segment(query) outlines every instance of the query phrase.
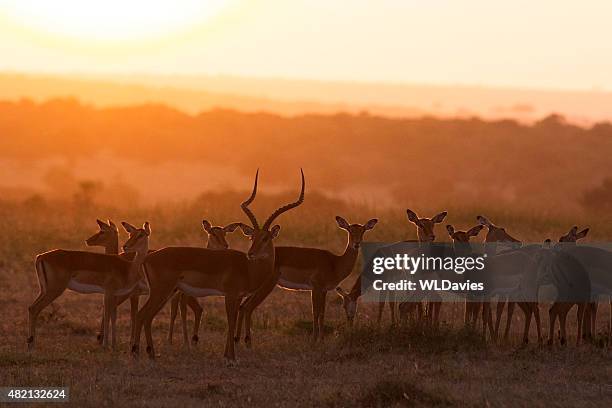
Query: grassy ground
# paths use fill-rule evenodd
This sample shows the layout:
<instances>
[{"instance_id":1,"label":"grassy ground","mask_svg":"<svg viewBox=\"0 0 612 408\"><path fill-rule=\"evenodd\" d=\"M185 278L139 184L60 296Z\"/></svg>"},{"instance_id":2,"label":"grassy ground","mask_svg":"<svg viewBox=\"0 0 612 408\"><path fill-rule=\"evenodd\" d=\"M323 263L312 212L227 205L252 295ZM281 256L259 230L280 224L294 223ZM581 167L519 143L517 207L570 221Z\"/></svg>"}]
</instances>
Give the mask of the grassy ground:
<instances>
[{"instance_id":1,"label":"grassy ground","mask_svg":"<svg viewBox=\"0 0 612 408\"><path fill-rule=\"evenodd\" d=\"M376 305L361 304L355 329L346 329L340 303L335 294L329 294L327 313L328 333L324 343L313 345L308 339L310 311L308 294L275 290L255 313L254 349L238 348L238 366L228 368L222 358L225 324L222 299L205 299L205 319L198 346L185 351L177 334L174 346L166 345L168 310L164 310L155 321L154 334L159 356L155 361L132 359L128 352L128 305L120 307L121 342L118 352L102 351L95 340L101 308L101 297L67 292L41 314L36 352L26 353L27 307L39 293L32 263L35 254L55 247L82 248L81 241L96 230L92 218L111 211L103 208L72 212L56 207L26 208L0 206L0 315L0 386L70 386L73 406L284 406L547 406L609 406L612 402L612 367L609 348L590 345L544 347L519 345L522 315L516 312L511 342L500 346L484 345L477 335L461 328L462 305L444 305L441 331L424 333L408 328L390 330L387 319L380 329L375 326ZM112 215L135 223L146 218L153 224L153 248L171 244L204 245L198 223L202 212L187 206L179 209L158 208ZM305 215L286 218L278 243L299 243L341 250L345 237L333 226L333 211L321 203L307 210ZM399 214L349 206L340 209L351 219L363 222L374 215L382 219L370 239L390 241L414 237L413 227ZM527 241L565 232L575 221L506 214L507 230ZM476 210L451 212L448 220L462 228L472 225ZM596 239L610 239L610 222L598 229L597 220L579 219L575 223L589 223ZM214 223L236 219L239 213L208 213ZM599 332L604 330L610 311L604 306L599 317ZM543 327L548 327L546 308L542 305ZM575 330L572 311L569 332L573 338ZM488 215L501 225L503 214ZM235 236L232 243L244 246L244 239Z\"/></svg>"}]
</instances>

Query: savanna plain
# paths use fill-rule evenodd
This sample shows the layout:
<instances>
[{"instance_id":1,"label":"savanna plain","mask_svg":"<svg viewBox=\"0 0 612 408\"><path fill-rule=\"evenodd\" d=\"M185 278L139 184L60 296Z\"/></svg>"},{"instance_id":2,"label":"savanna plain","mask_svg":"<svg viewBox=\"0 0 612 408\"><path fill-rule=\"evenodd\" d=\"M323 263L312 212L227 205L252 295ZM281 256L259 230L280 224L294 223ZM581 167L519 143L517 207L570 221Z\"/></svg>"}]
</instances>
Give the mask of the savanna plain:
<instances>
[{"instance_id":1,"label":"savanna plain","mask_svg":"<svg viewBox=\"0 0 612 408\"><path fill-rule=\"evenodd\" d=\"M41 314L36 351L27 353L27 308L39 291L33 264L35 255L55 247L85 249L84 239L98 230L94 219L103 217L135 223L151 222L151 249L171 245L205 246L206 242L201 220L207 219L217 226L243 219L238 205L249 193L245 192L205 193L196 199L172 204L110 206L84 202L82 197L59 202L38 197L18 203L5 201L0 206L0 315L0 384L7 386L69 386L73 406L530 406L608 406L612 400L612 369L607 335L610 309L602 303L594 341L575 347L575 309L569 315L569 345L538 346L533 325L530 345L521 344L522 313L515 313L510 340L497 345L484 342L477 331L463 328L463 304L443 304L440 329L424 330L409 326L391 327L388 309L380 326L376 324L377 305L360 303L354 328L347 325L340 299L332 291L327 296L326 335L322 344L310 342L310 294L276 289L254 313L254 337L252 350L239 345L237 365L229 367L222 357L226 327L223 301L219 297L200 300L205 312L198 346L183 347L178 319L173 345L168 344L169 306L159 313L152 327L158 355L157 360L134 359L129 352L129 301L119 308L120 347L114 352L102 350L96 340L102 303L101 295L80 295L68 291ZM341 253L346 241L345 232L337 228L333 217L340 214L352 222L362 223L377 216L380 224L366 236L366 240L390 242L416 238L415 227L407 221L404 207L377 207L333 198L315 191L307 191L305 205L279 219L282 229L277 243L319 247ZM533 242L563 234L574 222L592 226L592 241L612 238L612 224L584 214L577 219L551 217L542 211L517 212L488 210L487 215L523 240ZM476 224L475 216L487 208L449 208L448 222L462 229ZM286 193L260 195L254 209L263 215L296 194L290 191ZM237 231L228 238L232 247L245 250L249 241ZM342 286L348 290L359 271L359 264ZM547 305L541 305L543 329L547 329ZM440 240L449 240L442 224L436 232ZM419 213L430 216L439 209L423 208Z\"/></svg>"}]
</instances>

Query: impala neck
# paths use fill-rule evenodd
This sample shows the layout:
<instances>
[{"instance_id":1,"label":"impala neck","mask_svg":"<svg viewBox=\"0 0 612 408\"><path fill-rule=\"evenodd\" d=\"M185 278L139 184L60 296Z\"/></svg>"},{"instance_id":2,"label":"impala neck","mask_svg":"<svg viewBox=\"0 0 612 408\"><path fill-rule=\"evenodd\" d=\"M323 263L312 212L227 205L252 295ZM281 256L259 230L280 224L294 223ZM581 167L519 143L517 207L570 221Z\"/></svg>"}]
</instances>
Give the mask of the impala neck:
<instances>
[{"instance_id":1,"label":"impala neck","mask_svg":"<svg viewBox=\"0 0 612 408\"><path fill-rule=\"evenodd\" d=\"M131 262L130 269L129 273L131 281L137 281L142 278L141 269L144 260L148 253L148 244L142 250L137 252L134 258Z\"/></svg>"},{"instance_id":2,"label":"impala neck","mask_svg":"<svg viewBox=\"0 0 612 408\"><path fill-rule=\"evenodd\" d=\"M338 271L340 271L342 276L345 277L349 275L352 271L358 257L359 249L353 247L353 243L349 241L347 244L343 254L339 256L336 267Z\"/></svg>"},{"instance_id":3,"label":"impala neck","mask_svg":"<svg viewBox=\"0 0 612 408\"><path fill-rule=\"evenodd\" d=\"M118 236L115 236L113 240L104 247L105 249L105 254L114 255L120 254L119 253L119 243Z\"/></svg>"},{"instance_id":4,"label":"impala neck","mask_svg":"<svg viewBox=\"0 0 612 408\"><path fill-rule=\"evenodd\" d=\"M267 280L268 278L276 273L275 266L275 250L273 246L266 258L254 259L248 261L249 274L257 276L255 279L258 280L262 279ZM277 273L280 274L280 269Z\"/></svg>"}]
</instances>

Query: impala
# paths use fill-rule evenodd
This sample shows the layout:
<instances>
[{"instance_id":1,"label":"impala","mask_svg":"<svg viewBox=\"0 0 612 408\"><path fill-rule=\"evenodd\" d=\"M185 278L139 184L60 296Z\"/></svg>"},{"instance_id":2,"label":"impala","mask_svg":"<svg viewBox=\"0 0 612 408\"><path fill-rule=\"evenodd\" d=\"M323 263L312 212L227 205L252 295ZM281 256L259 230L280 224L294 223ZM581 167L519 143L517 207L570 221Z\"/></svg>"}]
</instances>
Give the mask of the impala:
<instances>
[{"instance_id":1,"label":"impala","mask_svg":"<svg viewBox=\"0 0 612 408\"><path fill-rule=\"evenodd\" d=\"M465 300L465 309L464 322L466 326L476 327L479 312L482 310L483 322L483 332L486 332L487 325L492 323L490 320L490 312L489 308L490 304L487 302L477 301L479 302ZM449 235L454 244L459 244L460 249L465 245L469 244L470 239L477 236L484 227L483 225L479 225L472 228L467 231L456 230L451 224L446 226Z\"/></svg>"},{"instance_id":2,"label":"impala","mask_svg":"<svg viewBox=\"0 0 612 408\"><path fill-rule=\"evenodd\" d=\"M593 332L596 326L596 317L598 305L597 301L591 302L586 306L585 312L583 329L582 333L587 337L592 337ZM568 233L560 237L558 241L561 243L576 243L577 241L586 237L589 231L589 228L583 229L582 231L578 231L578 226L572 227Z\"/></svg>"},{"instance_id":3,"label":"impala","mask_svg":"<svg viewBox=\"0 0 612 408\"><path fill-rule=\"evenodd\" d=\"M273 241L279 234L280 226L272 224L280 215L302 204L304 198L305 180L301 171L301 190L298 200L279 208L271 214L261 227L249 206L255 198L257 189L258 173L256 175L253 190L250 197L240 206L252 223L252 227L242 224L243 233L251 238L252 243L247 253L229 249L223 250L183 247L168 247L155 252L146 257L143 267L150 289L149 298L137 315L132 352L138 355L141 331L144 326L147 343L147 353L151 359L155 356L151 331L152 320L176 289L194 297L217 296L224 296L228 328L224 355L227 360L235 360L234 336L238 312L242 298L249 297L243 304L250 315L254 309L272 290L278 279L278 275L274 268L275 252Z\"/></svg>"},{"instance_id":4,"label":"impala","mask_svg":"<svg viewBox=\"0 0 612 408\"><path fill-rule=\"evenodd\" d=\"M510 248L520 247L521 241L508 234L505 229L494 224L485 217L480 215L475 218L481 225L486 226L488 230L484 242L488 244L497 243L511 243ZM523 338L523 342L528 342L528 334L532 314L535 317L538 335L538 341L541 342L541 330L539 308L537 302L519 302L519 306L525 315L525 328ZM507 301L503 296L499 296L496 309L495 334L495 338L498 338L500 324L504 306L507 305L507 319L504 334L504 341L508 340L511 325L515 302Z\"/></svg>"},{"instance_id":5,"label":"impala","mask_svg":"<svg viewBox=\"0 0 612 408\"><path fill-rule=\"evenodd\" d=\"M139 229L123 221L122 226L129 234L129 238L123 248L125 252L135 252L136 256L133 261L128 261L118 256L81 251L74 251L58 249L38 255L36 259L35 266L40 288L40 294L29 308L29 336L27 340L29 350L34 348L35 340L36 321L40 312L62 294L68 288L79 293L104 293L104 334L102 344L107 348L109 335L109 323L112 330L112 348L116 347L116 297L130 296L146 289L140 271L141 264L147 254L150 229L148 222Z\"/></svg>"},{"instance_id":6,"label":"impala","mask_svg":"<svg viewBox=\"0 0 612 408\"><path fill-rule=\"evenodd\" d=\"M86 246L100 246L104 248L104 253L111 255L119 255L118 229L114 223L110 220L106 223L98 219L96 221L99 227L99 231L86 240ZM131 331L133 331L135 318L138 308L139 299L138 294L136 294L129 297L130 301ZM104 330L104 313L103 311L100 326L100 330L97 336L98 342L102 343ZM117 297L116 301L117 307L127 299L128 295L125 295ZM127 254L124 253L120 255L128 260L132 260L134 255L133 253Z\"/></svg>"},{"instance_id":7,"label":"impala","mask_svg":"<svg viewBox=\"0 0 612 408\"><path fill-rule=\"evenodd\" d=\"M407 218L417 227L417 237L419 242L426 243L434 242L436 237L434 231L435 225L443 222L448 212L444 211L431 218L421 218L413 211L407 208ZM436 326L439 324L439 317L441 305L441 302L435 299L433 300L429 299L426 305L425 314L428 322ZM422 314L420 305L405 303L399 306L407 312L406 308L412 309L416 306L419 311L419 315Z\"/></svg>"},{"instance_id":8,"label":"impala","mask_svg":"<svg viewBox=\"0 0 612 408\"><path fill-rule=\"evenodd\" d=\"M336 221L339 228L347 231L347 243L344 251L340 256L326 250L313 248L295 247L276 247L276 270L279 275L278 286L286 290L310 291L313 317L313 341L322 340L324 333L324 318L327 292L335 289L338 284L350 275L357 260L361 243L366 232L374 228L378 220L371 219L363 225L359 224L350 224L342 217L336 215Z\"/></svg>"},{"instance_id":9,"label":"impala","mask_svg":"<svg viewBox=\"0 0 612 408\"><path fill-rule=\"evenodd\" d=\"M417 235L419 242L433 242L435 239L434 229L436 224L441 223L447 215L446 211L442 212L431 218L419 218L416 213L407 208L407 214L408 218L417 228ZM336 291L343 301L343 307L350 325L352 324L357 308L357 301L361 294L361 274L348 293L337 287ZM403 302L399 305L400 311L400 318L417 308L419 317L423 315L421 302ZM439 317L439 302L435 302L429 301L429 311L428 316L433 319L433 322L437 322ZM405 243L410 241L403 241L380 249L392 252L396 246L403 249L405 248ZM380 320L384 306L385 299L381 298L379 302L378 322ZM394 306L391 300L390 305L392 313L392 323L394 323Z\"/></svg>"},{"instance_id":10,"label":"impala","mask_svg":"<svg viewBox=\"0 0 612 408\"><path fill-rule=\"evenodd\" d=\"M554 341L554 329L557 317L559 319L560 331L559 336L560 344L565 345L567 337L566 332L566 319L569 311L575 304L578 310L577 315L577 335L576 344L579 344L582 333L586 333L584 329L590 333L591 327L595 328L595 318L596 306L594 307L592 302L587 304L580 302L554 302L549 310L549 333L548 344L552 345ZM580 239L584 238L588 233L588 228L578 232L578 226L573 226L568 233L560 237L558 242L564 244L564 246L574 244Z\"/></svg>"},{"instance_id":11,"label":"impala","mask_svg":"<svg viewBox=\"0 0 612 408\"><path fill-rule=\"evenodd\" d=\"M118 255L125 260L132 261L135 255L134 253L119 253L118 234L118 230L114 223L109 219L107 224L100 220L96 220L100 230L85 241L88 246L100 246L104 248L106 254ZM124 302L128 297L130 298L131 314L131 333L134 329L135 316L138 310L139 296L146 293L140 292L130 295L124 295L116 297L116 305L118 306ZM184 303L189 305L196 317L196 326L195 333L197 333L197 328L199 325L199 317L202 313L202 309L197 301L191 297L186 297ZM100 325L100 330L97 336L98 342L102 344L104 329L104 316L103 312ZM176 310L174 310L174 315L172 318L172 323L176 315ZM194 335L195 340L197 343L197 335ZM172 332L173 324L170 329Z\"/></svg>"},{"instance_id":12,"label":"impala","mask_svg":"<svg viewBox=\"0 0 612 408\"><path fill-rule=\"evenodd\" d=\"M192 337L193 344L197 344L199 338L198 334L203 310L198 302L194 297L186 295L179 291L172 297L171 306L171 313L168 340L169 344L172 344L173 338L173 331L178 309L180 303L181 318L183 330L183 344L188 346L186 320L186 307L188 304L194 313L194 333ZM208 220L203 220L203 227L208 239L206 248L213 249L228 249L229 245L226 238L227 233L233 232L243 223L231 223L224 227L218 226L213 226Z\"/></svg>"}]
</instances>

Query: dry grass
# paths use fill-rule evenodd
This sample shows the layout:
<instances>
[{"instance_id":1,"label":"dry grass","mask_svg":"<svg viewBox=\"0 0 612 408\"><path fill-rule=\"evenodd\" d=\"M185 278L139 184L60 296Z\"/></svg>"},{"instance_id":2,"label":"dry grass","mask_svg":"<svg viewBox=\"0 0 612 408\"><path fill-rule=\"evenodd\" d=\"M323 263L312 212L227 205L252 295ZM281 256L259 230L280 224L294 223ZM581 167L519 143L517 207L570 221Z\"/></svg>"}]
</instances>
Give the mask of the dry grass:
<instances>
[{"instance_id":1,"label":"dry grass","mask_svg":"<svg viewBox=\"0 0 612 408\"><path fill-rule=\"evenodd\" d=\"M519 341L522 319L517 312L511 344L494 347L483 343L475 333L461 329L462 305L443 305L443 327L437 332L422 332L410 328L390 329L387 322L380 329L374 326L377 305L361 304L355 329L347 330L339 301L333 293L328 296L327 320L328 332L324 344L309 343L310 313L309 294L275 290L255 313L254 349L238 348L238 366L228 368L222 358L225 325L222 299L204 300L205 318L199 346L188 351L182 349L180 335L175 335L175 346L166 345L168 310L164 310L155 321L154 334L160 356L156 361L133 360L127 351L128 305L120 307L121 343L116 353L101 351L95 338L101 306L101 297L66 293L42 314L36 352L26 353L27 307L38 291L32 264L35 253L55 247L82 248L82 240L96 229L92 219L97 216L125 217L133 223L146 218L153 223L153 247L179 243L198 246L203 243L199 225L202 209L187 205L121 212L111 209L68 210L64 207L24 208L0 205L0 293L0 386L70 386L74 406L278 406L547 406L608 406L612 401L612 368L609 349L590 345L559 347L520 346ZM319 200L299 214L283 218L280 243L297 242L340 250L345 237L333 226L334 202ZM337 211L359 222L376 215L382 221L369 239L391 241L415 236L413 229L403 218L402 210L383 212L347 204ZM488 213L492 219L509 224L507 229L526 240L539 240L549 234L557 235L576 221L553 219L532 215ZM451 211L449 221L462 227L471 225L477 210ZM612 226L599 220L589 220L595 237L602 240L612 238ZM239 212L203 210L214 223L234 220ZM609 308L602 308L599 331L608 317ZM245 245L241 237L234 237L234 244ZM547 327L546 308L541 309ZM571 319L570 334L576 333Z\"/></svg>"}]
</instances>

